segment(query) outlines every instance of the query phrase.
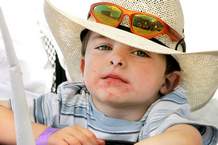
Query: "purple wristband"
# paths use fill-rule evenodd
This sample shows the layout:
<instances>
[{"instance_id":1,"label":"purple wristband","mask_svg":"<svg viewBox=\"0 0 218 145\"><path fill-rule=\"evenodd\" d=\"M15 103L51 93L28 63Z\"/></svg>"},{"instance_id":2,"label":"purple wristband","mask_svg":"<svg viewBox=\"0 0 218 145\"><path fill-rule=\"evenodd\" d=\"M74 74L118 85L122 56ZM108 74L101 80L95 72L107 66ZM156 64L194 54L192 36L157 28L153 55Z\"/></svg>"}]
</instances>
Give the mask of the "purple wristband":
<instances>
[{"instance_id":1,"label":"purple wristband","mask_svg":"<svg viewBox=\"0 0 218 145\"><path fill-rule=\"evenodd\" d=\"M36 141L36 145L47 145L49 136L56 132L58 129L56 128L52 128L48 127L50 128L45 129L40 135L37 139Z\"/></svg>"}]
</instances>

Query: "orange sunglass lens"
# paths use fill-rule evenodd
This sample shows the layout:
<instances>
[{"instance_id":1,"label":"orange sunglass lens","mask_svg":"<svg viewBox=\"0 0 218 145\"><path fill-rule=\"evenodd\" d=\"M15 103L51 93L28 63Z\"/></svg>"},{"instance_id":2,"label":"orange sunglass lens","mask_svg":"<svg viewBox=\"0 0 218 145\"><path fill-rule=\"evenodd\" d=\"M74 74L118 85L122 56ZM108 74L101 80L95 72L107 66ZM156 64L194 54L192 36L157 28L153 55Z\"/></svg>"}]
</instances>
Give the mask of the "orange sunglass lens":
<instances>
[{"instance_id":1,"label":"orange sunglass lens","mask_svg":"<svg viewBox=\"0 0 218 145\"><path fill-rule=\"evenodd\" d=\"M153 17L141 14L137 14L133 16L132 21L132 28L134 32L140 35L145 35L143 36L150 35L154 35L159 33L164 29L164 25L159 22L159 20Z\"/></svg>"},{"instance_id":2,"label":"orange sunglass lens","mask_svg":"<svg viewBox=\"0 0 218 145\"><path fill-rule=\"evenodd\" d=\"M114 26L114 27L117 26L120 20L120 19L122 12L120 9L115 6L105 5L98 5L94 7L93 12L93 13L95 17L99 22L107 25Z\"/></svg>"}]
</instances>

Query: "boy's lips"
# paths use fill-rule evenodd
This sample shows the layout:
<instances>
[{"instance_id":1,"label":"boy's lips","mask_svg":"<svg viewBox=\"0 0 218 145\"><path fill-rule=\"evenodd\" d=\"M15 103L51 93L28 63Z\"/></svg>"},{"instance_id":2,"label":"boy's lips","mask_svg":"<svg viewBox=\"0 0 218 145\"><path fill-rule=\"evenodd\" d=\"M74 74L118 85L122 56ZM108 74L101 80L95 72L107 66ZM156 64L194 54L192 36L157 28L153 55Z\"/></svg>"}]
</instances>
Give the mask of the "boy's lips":
<instances>
[{"instance_id":1,"label":"boy's lips","mask_svg":"<svg viewBox=\"0 0 218 145\"><path fill-rule=\"evenodd\" d=\"M128 80L124 78L119 75L115 74L108 74L104 76L101 78L105 80L106 79L111 79L118 80L124 83L129 83L129 81Z\"/></svg>"}]
</instances>

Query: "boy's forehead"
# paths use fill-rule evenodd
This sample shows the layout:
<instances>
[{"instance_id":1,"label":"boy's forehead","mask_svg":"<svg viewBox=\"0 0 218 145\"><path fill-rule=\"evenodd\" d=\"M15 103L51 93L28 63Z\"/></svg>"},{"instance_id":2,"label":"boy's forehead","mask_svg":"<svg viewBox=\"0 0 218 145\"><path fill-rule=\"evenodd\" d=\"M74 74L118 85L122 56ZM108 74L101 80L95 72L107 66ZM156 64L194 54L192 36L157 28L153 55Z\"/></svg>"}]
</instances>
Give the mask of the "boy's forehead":
<instances>
[{"instance_id":1,"label":"boy's forehead","mask_svg":"<svg viewBox=\"0 0 218 145\"><path fill-rule=\"evenodd\" d=\"M91 31L90 32L89 40L93 40L91 41L95 40L98 41L96 40L101 40L113 43L118 43L129 47L132 47L127 45L112 39L107 37L95 32Z\"/></svg>"},{"instance_id":2,"label":"boy's forehead","mask_svg":"<svg viewBox=\"0 0 218 145\"><path fill-rule=\"evenodd\" d=\"M95 39L104 38L104 39L113 40L100 34L92 31L90 31L90 39L95 40Z\"/></svg>"}]
</instances>

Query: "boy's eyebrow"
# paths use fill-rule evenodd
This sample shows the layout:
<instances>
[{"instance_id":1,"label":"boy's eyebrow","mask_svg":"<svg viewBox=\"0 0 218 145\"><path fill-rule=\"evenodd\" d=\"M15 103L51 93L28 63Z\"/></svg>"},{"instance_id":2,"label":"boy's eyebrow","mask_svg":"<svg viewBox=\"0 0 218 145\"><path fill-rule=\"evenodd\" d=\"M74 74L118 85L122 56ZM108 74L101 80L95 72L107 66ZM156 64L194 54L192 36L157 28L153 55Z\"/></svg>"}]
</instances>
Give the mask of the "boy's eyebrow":
<instances>
[{"instance_id":1,"label":"boy's eyebrow","mask_svg":"<svg viewBox=\"0 0 218 145\"><path fill-rule=\"evenodd\" d=\"M91 39L100 39L98 38L110 39L106 37L97 33L96 33L92 35L94 36L91 37Z\"/></svg>"}]
</instances>

